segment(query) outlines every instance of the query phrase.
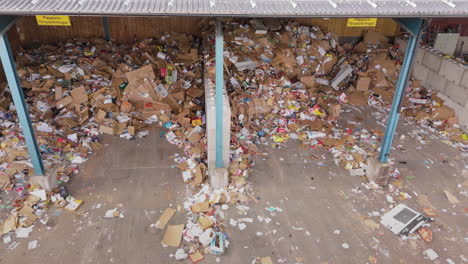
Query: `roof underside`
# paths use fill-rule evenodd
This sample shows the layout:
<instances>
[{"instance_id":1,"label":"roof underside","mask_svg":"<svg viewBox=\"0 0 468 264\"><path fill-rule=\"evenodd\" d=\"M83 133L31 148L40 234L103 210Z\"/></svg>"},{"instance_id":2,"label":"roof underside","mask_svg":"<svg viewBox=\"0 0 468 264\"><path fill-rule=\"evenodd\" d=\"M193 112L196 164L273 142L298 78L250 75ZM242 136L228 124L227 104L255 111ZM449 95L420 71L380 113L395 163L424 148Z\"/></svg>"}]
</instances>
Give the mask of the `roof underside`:
<instances>
[{"instance_id":1,"label":"roof underside","mask_svg":"<svg viewBox=\"0 0 468 264\"><path fill-rule=\"evenodd\" d=\"M52 14L75 15L137 16L219 16L278 17L403 17L459 17L468 15L468 1L462 0L0 0L0 14L21 15L43 15Z\"/></svg>"}]
</instances>

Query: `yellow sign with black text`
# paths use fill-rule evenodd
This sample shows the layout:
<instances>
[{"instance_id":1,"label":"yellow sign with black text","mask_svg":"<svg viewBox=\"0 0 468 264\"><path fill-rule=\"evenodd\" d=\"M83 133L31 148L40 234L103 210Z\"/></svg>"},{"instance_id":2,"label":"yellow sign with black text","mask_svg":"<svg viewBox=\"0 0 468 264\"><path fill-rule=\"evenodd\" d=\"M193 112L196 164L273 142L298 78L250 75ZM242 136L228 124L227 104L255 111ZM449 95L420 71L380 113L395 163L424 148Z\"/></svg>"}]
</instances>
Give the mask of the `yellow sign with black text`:
<instances>
[{"instance_id":1,"label":"yellow sign with black text","mask_svg":"<svg viewBox=\"0 0 468 264\"><path fill-rule=\"evenodd\" d=\"M376 27L377 23L377 18L348 18L347 23L347 27Z\"/></svg>"},{"instance_id":2,"label":"yellow sign with black text","mask_svg":"<svg viewBox=\"0 0 468 264\"><path fill-rule=\"evenodd\" d=\"M36 18L38 25L49 26L71 26L71 24L69 16L49 15L36 15Z\"/></svg>"}]
</instances>

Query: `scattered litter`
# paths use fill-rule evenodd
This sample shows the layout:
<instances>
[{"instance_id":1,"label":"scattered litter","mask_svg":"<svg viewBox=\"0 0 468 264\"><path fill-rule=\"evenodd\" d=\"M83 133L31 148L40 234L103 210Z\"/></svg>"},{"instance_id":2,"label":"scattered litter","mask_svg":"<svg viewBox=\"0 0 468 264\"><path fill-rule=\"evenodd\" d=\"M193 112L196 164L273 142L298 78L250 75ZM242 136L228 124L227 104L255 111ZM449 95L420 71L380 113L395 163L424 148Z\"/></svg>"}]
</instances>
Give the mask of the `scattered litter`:
<instances>
[{"instance_id":1,"label":"scattered litter","mask_svg":"<svg viewBox=\"0 0 468 264\"><path fill-rule=\"evenodd\" d=\"M33 230L33 226L32 226L25 228L23 227L17 228L15 232L16 233L16 237L19 238L25 238L29 237L29 235L32 231Z\"/></svg>"},{"instance_id":2,"label":"scattered litter","mask_svg":"<svg viewBox=\"0 0 468 264\"><path fill-rule=\"evenodd\" d=\"M244 230L247 226L243 223L239 223L238 226L238 227L240 230Z\"/></svg>"},{"instance_id":3,"label":"scattered litter","mask_svg":"<svg viewBox=\"0 0 468 264\"><path fill-rule=\"evenodd\" d=\"M37 240L33 240L34 241L30 241L28 244L28 250L31 250L37 248L38 242L37 244Z\"/></svg>"},{"instance_id":4,"label":"scattered litter","mask_svg":"<svg viewBox=\"0 0 468 264\"><path fill-rule=\"evenodd\" d=\"M447 198L448 199L450 203L455 204L459 203L459 200L452 194L448 191L446 190L444 190L444 193Z\"/></svg>"},{"instance_id":5,"label":"scattered litter","mask_svg":"<svg viewBox=\"0 0 468 264\"><path fill-rule=\"evenodd\" d=\"M386 227L390 230L395 234L402 236L407 236L416 231L424 224L428 222L432 222L433 219L425 217L421 214L403 204L399 204L382 216L381 220L381 224Z\"/></svg>"},{"instance_id":6,"label":"scattered litter","mask_svg":"<svg viewBox=\"0 0 468 264\"><path fill-rule=\"evenodd\" d=\"M437 253L432 249L428 249L424 251L423 250L424 255L430 259L430 260L434 260L438 258L439 257Z\"/></svg>"},{"instance_id":7,"label":"scattered litter","mask_svg":"<svg viewBox=\"0 0 468 264\"><path fill-rule=\"evenodd\" d=\"M123 218L123 214L120 213L117 209L118 208L113 208L115 209L107 210L104 216L104 218L109 219L119 218Z\"/></svg>"}]
</instances>

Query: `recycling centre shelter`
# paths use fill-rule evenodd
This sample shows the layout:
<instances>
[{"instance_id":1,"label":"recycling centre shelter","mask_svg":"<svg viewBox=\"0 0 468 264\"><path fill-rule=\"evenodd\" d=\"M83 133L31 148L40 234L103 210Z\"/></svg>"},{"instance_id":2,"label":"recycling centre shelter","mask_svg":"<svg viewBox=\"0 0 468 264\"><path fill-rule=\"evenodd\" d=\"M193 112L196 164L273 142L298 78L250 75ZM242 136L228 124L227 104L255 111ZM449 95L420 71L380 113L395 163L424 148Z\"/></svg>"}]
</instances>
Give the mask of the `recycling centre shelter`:
<instances>
[{"instance_id":1,"label":"recycling centre shelter","mask_svg":"<svg viewBox=\"0 0 468 264\"><path fill-rule=\"evenodd\" d=\"M410 35L409 40L382 145L379 160L384 164L387 160L400 113L400 106L408 79L423 20L435 17L463 17L468 15L468 1L432 0L386 0L350 1L334 0L325 1L283 0L126 0L73 0L69 1L55 0L0 0L0 55L4 72L0 81L7 81L9 86L36 174L44 175L43 166L16 69L13 53L17 47L34 43L58 41L73 38L98 36L120 42L148 36L155 32L169 32L173 31L200 34L197 22L206 17L216 18L233 17L242 17L285 18L322 25L344 37L349 36L359 36L366 27L366 22L372 28L376 28L388 35L396 35L400 24ZM216 164L218 168L223 166L223 145L222 141L223 121L223 39L222 24L219 19L216 28ZM363 27L352 28L346 27L346 23L363 23ZM362 20L346 21L348 17L366 19Z\"/></svg>"}]
</instances>

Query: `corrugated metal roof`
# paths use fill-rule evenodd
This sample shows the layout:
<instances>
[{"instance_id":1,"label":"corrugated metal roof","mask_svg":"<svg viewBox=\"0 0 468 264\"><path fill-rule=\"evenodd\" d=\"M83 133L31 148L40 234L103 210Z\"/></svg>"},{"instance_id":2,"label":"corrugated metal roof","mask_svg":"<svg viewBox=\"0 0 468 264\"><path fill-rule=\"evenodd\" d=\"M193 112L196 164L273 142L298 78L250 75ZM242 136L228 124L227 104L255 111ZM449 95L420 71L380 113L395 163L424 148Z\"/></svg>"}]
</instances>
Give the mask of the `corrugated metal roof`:
<instances>
[{"instance_id":1,"label":"corrugated metal roof","mask_svg":"<svg viewBox=\"0 0 468 264\"><path fill-rule=\"evenodd\" d=\"M299 16L304 17L445 17L459 17L468 15L468 1L460 0L0 0L0 14L34 15L41 14L86 15L103 15L162 16L176 15L197 16L235 16L264 17L268 16L283 17Z\"/></svg>"}]
</instances>

